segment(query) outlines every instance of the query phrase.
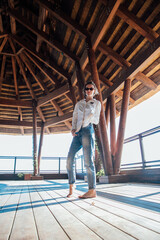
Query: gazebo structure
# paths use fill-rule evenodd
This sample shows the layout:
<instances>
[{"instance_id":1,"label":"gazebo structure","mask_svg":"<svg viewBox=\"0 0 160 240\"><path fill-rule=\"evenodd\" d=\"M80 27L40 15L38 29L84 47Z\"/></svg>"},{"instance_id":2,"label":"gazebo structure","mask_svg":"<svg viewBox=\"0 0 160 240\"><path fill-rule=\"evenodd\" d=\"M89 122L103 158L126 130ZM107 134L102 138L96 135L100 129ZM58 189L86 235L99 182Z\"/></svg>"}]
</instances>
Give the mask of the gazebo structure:
<instances>
[{"instance_id":1,"label":"gazebo structure","mask_svg":"<svg viewBox=\"0 0 160 240\"><path fill-rule=\"evenodd\" d=\"M68 184L65 179L53 179L37 181L0 181L0 239L5 240L49 240L53 239L62 240L68 239L77 240L115 240L119 239L126 240L132 239L151 240L160 240L160 205L158 180L160 175L158 166L150 176L157 184L147 184L126 182L120 183L119 178L121 174L119 174L127 114L128 109L132 108L160 90L160 2L156 0L0 0L0 134L33 134L34 177L38 179L43 139L44 134L62 133L70 131L73 109L77 101L83 98L83 86L86 81L92 79L97 86L100 93L98 97L102 104L102 108L99 126L95 128L97 143L101 152L103 166L107 177L119 183L105 184L97 184L97 198L91 199L78 199L78 195L87 191L87 185L83 180L78 180L75 192L72 198L67 198L68 190ZM120 116L119 128L117 137L115 132L115 120L116 116ZM40 133L39 151L37 155L37 133ZM110 120L110 137L107 128Z\"/></svg>"},{"instance_id":2,"label":"gazebo structure","mask_svg":"<svg viewBox=\"0 0 160 240\"><path fill-rule=\"evenodd\" d=\"M94 81L100 93L98 97L102 104L102 108L99 126L96 130L97 141L101 147L103 155L103 166L107 175L113 175L119 173L123 145L127 111L153 95L160 90L160 67L159 63L160 51L160 3L156 0L112 0L66 0L28 0L24 1L16 0L2 0L0 4L0 60L1 64L0 75L0 133L15 134L33 134L33 141L34 175L38 175L44 133L49 134L67 132L71 131L71 124L73 109L77 101L83 98L83 87L85 82L90 79ZM115 126L115 118L120 115L120 119L118 135L116 139ZM37 157L37 132L41 134L39 149ZM110 146L107 133L107 125L110 120Z\"/></svg>"}]
</instances>

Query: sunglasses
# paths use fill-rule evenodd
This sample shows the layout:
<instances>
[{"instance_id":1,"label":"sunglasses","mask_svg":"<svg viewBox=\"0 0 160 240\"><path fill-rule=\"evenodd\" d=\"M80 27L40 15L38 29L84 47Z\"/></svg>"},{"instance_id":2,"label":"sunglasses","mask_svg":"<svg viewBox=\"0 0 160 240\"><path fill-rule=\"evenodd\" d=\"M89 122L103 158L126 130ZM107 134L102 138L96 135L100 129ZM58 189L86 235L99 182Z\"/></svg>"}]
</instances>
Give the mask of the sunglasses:
<instances>
[{"instance_id":1,"label":"sunglasses","mask_svg":"<svg viewBox=\"0 0 160 240\"><path fill-rule=\"evenodd\" d=\"M91 87L92 88L87 88L86 86L85 90L88 91L89 90L93 91L95 89Z\"/></svg>"}]
</instances>

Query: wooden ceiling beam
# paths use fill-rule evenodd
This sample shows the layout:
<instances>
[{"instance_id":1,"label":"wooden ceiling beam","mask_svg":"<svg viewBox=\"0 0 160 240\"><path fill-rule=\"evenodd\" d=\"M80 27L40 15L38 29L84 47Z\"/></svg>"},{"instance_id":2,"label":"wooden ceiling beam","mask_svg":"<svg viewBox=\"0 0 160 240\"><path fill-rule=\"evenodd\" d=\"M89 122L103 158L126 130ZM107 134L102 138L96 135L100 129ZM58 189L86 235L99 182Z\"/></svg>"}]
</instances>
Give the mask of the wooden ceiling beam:
<instances>
[{"instance_id":1,"label":"wooden ceiling beam","mask_svg":"<svg viewBox=\"0 0 160 240\"><path fill-rule=\"evenodd\" d=\"M7 11L10 16L12 16L20 23L36 35L38 36L44 41L51 47L55 49L61 53L61 52L73 61L78 61L79 59L75 54L70 51L65 47L61 43L54 39L53 38L51 42L50 39L50 35L42 31L37 28L30 22L25 18L18 13L20 12L13 10L15 9L8 9Z\"/></svg>"},{"instance_id":2,"label":"wooden ceiling beam","mask_svg":"<svg viewBox=\"0 0 160 240\"><path fill-rule=\"evenodd\" d=\"M65 121L72 119L73 112L70 112L68 113L58 117L55 117L50 120L45 122L44 126L46 127L58 124Z\"/></svg>"},{"instance_id":3,"label":"wooden ceiling beam","mask_svg":"<svg viewBox=\"0 0 160 240\"><path fill-rule=\"evenodd\" d=\"M136 79L141 82L150 89L152 90L156 90L156 89L158 85L155 83L149 78L144 74L142 72L138 72L135 76Z\"/></svg>"},{"instance_id":4,"label":"wooden ceiling beam","mask_svg":"<svg viewBox=\"0 0 160 240\"><path fill-rule=\"evenodd\" d=\"M7 33L3 33L1 34L0 35L0 39L3 38L8 37L8 34Z\"/></svg>"},{"instance_id":5,"label":"wooden ceiling beam","mask_svg":"<svg viewBox=\"0 0 160 240\"><path fill-rule=\"evenodd\" d=\"M31 122L23 121L9 120L0 120L0 125L9 126L17 126L21 127L19 126L26 127L31 127L32 128L33 127L33 123ZM37 127L41 127L41 123L39 122L37 122Z\"/></svg>"},{"instance_id":6,"label":"wooden ceiling beam","mask_svg":"<svg viewBox=\"0 0 160 240\"><path fill-rule=\"evenodd\" d=\"M3 80L5 67L6 60L6 56L4 54L3 56L1 68L0 81L0 92L1 94Z\"/></svg>"},{"instance_id":7,"label":"wooden ceiling beam","mask_svg":"<svg viewBox=\"0 0 160 240\"><path fill-rule=\"evenodd\" d=\"M32 66L29 62L27 58L26 58L24 54L21 53L20 56L22 60L25 64L31 74L42 90L43 91L45 91L46 87L44 82L39 78L38 78L34 72L34 70Z\"/></svg>"},{"instance_id":8,"label":"wooden ceiling beam","mask_svg":"<svg viewBox=\"0 0 160 240\"><path fill-rule=\"evenodd\" d=\"M44 21L45 23L46 17L46 10L40 6L39 10L38 25L38 29L43 30L44 30L45 26ZM42 39L38 36L37 36L36 51L39 52L42 42Z\"/></svg>"},{"instance_id":9,"label":"wooden ceiling beam","mask_svg":"<svg viewBox=\"0 0 160 240\"><path fill-rule=\"evenodd\" d=\"M15 18L11 16L10 18L10 22L11 30L12 34L16 34L16 23ZM8 4L11 9L14 9L14 4L15 6L14 1L15 0L8 0Z\"/></svg>"},{"instance_id":10,"label":"wooden ceiling beam","mask_svg":"<svg viewBox=\"0 0 160 240\"><path fill-rule=\"evenodd\" d=\"M66 79L70 78L71 77L70 74L61 67L56 64L56 63L52 61L53 62L48 62L50 61L46 59L46 57L39 53L38 53L34 50L26 43L23 41L18 37L14 35L11 36L14 41L17 42L20 46L24 48L34 56L37 58L46 65L53 70L62 76Z\"/></svg>"},{"instance_id":11,"label":"wooden ceiling beam","mask_svg":"<svg viewBox=\"0 0 160 240\"><path fill-rule=\"evenodd\" d=\"M26 76L26 74L23 66L18 56L16 56L16 59L20 68L22 74L26 84L29 90L33 100L34 98L36 100L37 99L33 89L32 86L31 82L30 82Z\"/></svg>"},{"instance_id":12,"label":"wooden ceiling beam","mask_svg":"<svg viewBox=\"0 0 160 240\"><path fill-rule=\"evenodd\" d=\"M2 42L1 46L0 47L0 53L1 53L8 39L9 38L5 37Z\"/></svg>"},{"instance_id":13,"label":"wooden ceiling beam","mask_svg":"<svg viewBox=\"0 0 160 240\"><path fill-rule=\"evenodd\" d=\"M92 48L95 50L102 39L107 30L108 29L116 14L117 10L122 2L124 1L122 0L111 0L107 1L107 9L104 8L104 10L103 14L96 27L91 37Z\"/></svg>"},{"instance_id":14,"label":"wooden ceiling beam","mask_svg":"<svg viewBox=\"0 0 160 240\"><path fill-rule=\"evenodd\" d=\"M128 9L123 6L120 6L116 14L133 28L143 36L149 40L151 42L152 42L160 35L154 31L144 22L129 11L128 10Z\"/></svg>"},{"instance_id":15,"label":"wooden ceiling beam","mask_svg":"<svg viewBox=\"0 0 160 240\"><path fill-rule=\"evenodd\" d=\"M58 80L54 77L54 75L50 73L51 72L46 69L44 70L41 62L36 59L32 56L26 51L24 51L25 55L35 64L46 77L55 85L56 84L58 84Z\"/></svg>"},{"instance_id":16,"label":"wooden ceiling beam","mask_svg":"<svg viewBox=\"0 0 160 240\"><path fill-rule=\"evenodd\" d=\"M38 101L37 106L39 106L43 105L48 102L57 98L58 98L63 95L69 92L69 88L68 85L64 85L64 86L54 90L54 91L45 96Z\"/></svg>"},{"instance_id":17,"label":"wooden ceiling beam","mask_svg":"<svg viewBox=\"0 0 160 240\"><path fill-rule=\"evenodd\" d=\"M119 54L111 48L104 43L102 42L104 41L100 41L100 42L97 48L104 54L109 56L113 61L114 62L120 66L123 67L123 66L128 67L132 66L131 65L131 63L130 63L126 60Z\"/></svg>"},{"instance_id":18,"label":"wooden ceiling beam","mask_svg":"<svg viewBox=\"0 0 160 240\"><path fill-rule=\"evenodd\" d=\"M102 39L104 35L109 27L114 18L114 17L116 14L116 12L120 5L123 1L124 0L110 0L110 1L106 3L108 4L110 11L108 15L107 13L108 9L104 7L103 14L102 14L98 23L91 37L92 46L94 50L95 50ZM80 63L82 70L84 70L88 62L88 53L87 49L85 49L79 62L81 62ZM73 86L75 86L77 79L76 75L76 71L74 71L74 73L72 76L71 81Z\"/></svg>"},{"instance_id":19,"label":"wooden ceiling beam","mask_svg":"<svg viewBox=\"0 0 160 240\"><path fill-rule=\"evenodd\" d=\"M0 105L5 106L12 106L16 107L31 108L32 106L32 101L17 100L13 100L9 99L0 98Z\"/></svg>"},{"instance_id":20,"label":"wooden ceiling beam","mask_svg":"<svg viewBox=\"0 0 160 240\"><path fill-rule=\"evenodd\" d=\"M14 84L15 88L16 96L19 96L18 86L17 82L16 69L15 57L13 55L11 59L12 59L12 66L13 72Z\"/></svg>"},{"instance_id":21,"label":"wooden ceiling beam","mask_svg":"<svg viewBox=\"0 0 160 240\"><path fill-rule=\"evenodd\" d=\"M15 54L16 52L15 46L14 45L11 39L9 37L9 41L12 49L14 53L16 58L16 60L20 68L20 70L22 74L26 84L29 90L33 100L34 98L36 101L36 96L34 92L31 84L30 81L29 82L26 76L25 71L21 62L18 55L16 54Z\"/></svg>"},{"instance_id":22,"label":"wooden ceiling beam","mask_svg":"<svg viewBox=\"0 0 160 240\"><path fill-rule=\"evenodd\" d=\"M134 78L135 75L149 63L154 57L160 54L160 37L159 37L152 43L150 43L150 44L147 49L146 49L142 52L139 53L134 61L134 62L127 70L123 69L114 80L114 82L112 86L108 89L107 90L104 97L107 98L114 92L118 90L116 89L119 89L121 85L125 80L129 78L130 79Z\"/></svg>"},{"instance_id":23,"label":"wooden ceiling beam","mask_svg":"<svg viewBox=\"0 0 160 240\"><path fill-rule=\"evenodd\" d=\"M59 114L59 116L65 115L64 114L62 110L59 106L55 100L52 100L50 101L52 105L53 105L55 109ZM71 130L72 126L68 120L64 121L65 125Z\"/></svg>"},{"instance_id":24,"label":"wooden ceiling beam","mask_svg":"<svg viewBox=\"0 0 160 240\"><path fill-rule=\"evenodd\" d=\"M50 12L54 17L62 22L70 28L75 32L84 37L85 38L90 35L88 31L80 25L76 23L73 19L68 16L63 12L59 9L58 10L54 10L53 6L50 2L42 0L36 0L36 2L38 2L40 6L48 10L48 12Z\"/></svg>"},{"instance_id":25,"label":"wooden ceiling beam","mask_svg":"<svg viewBox=\"0 0 160 240\"><path fill-rule=\"evenodd\" d=\"M114 84L111 82L101 74L99 73L98 72L100 80L102 83L103 85L104 83L106 87L107 84L108 88L107 86L108 89L110 87ZM118 90L115 94L119 97L122 98L123 96L123 91L122 90ZM134 104L135 102L135 101L131 96L129 99L130 104Z\"/></svg>"},{"instance_id":26,"label":"wooden ceiling beam","mask_svg":"<svg viewBox=\"0 0 160 240\"><path fill-rule=\"evenodd\" d=\"M2 15L0 13L0 31L2 34L4 30L3 26Z\"/></svg>"}]
</instances>

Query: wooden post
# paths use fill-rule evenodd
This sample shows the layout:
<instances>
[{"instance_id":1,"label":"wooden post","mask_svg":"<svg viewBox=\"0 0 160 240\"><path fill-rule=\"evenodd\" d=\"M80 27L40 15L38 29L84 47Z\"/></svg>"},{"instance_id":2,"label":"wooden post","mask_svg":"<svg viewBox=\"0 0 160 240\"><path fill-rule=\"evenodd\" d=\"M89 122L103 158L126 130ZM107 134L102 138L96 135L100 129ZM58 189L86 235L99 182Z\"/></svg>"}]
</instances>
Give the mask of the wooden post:
<instances>
[{"instance_id":1,"label":"wooden post","mask_svg":"<svg viewBox=\"0 0 160 240\"><path fill-rule=\"evenodd\" d=\"M71 99L73 103L73 106L75 106L77 101L76 98L75 94L71 81L71 79L68 79L69 87L71 95Z\"/></svg>"},{"instance_id":2,"label":"wooden post","mask_svg":"<svg viewBox=\"0 0 160 240\"><path fill-rule=\"evenodd\" d=\"M77 80L79 91L80 99L83 99L84 97L83 89L84 89L85 80L84 75L79 62L77 60L76 65L76 70Z\"/></svg>"},{"instance_id":3,"label":"wooden post","mask_svg":"<svg viewBox=\"0 0 160 240\"><path fill-rule=\"evenodd\" d=\"M92 77L93 82L95 83L97 87L99 92L98 99L101 103L102 107L100 117L100 130L102 138L102 144L104 160L104 166L105 174L109 174L107 175L113 174L113 170L111 156L109 148L108 136L107 135L106 122L105 117L103 104L101 91L100 87L100 83L98 73L96 62L95 54L91 44L91 42L89 38L87 39L88 47L88 53L89 61L91 69Z\"/></svg>"},{"instance_id":4,"label":"wooden post","mask_svg":"<svg viewBox=\"0 0 160 240\"><path fill-rule=\"evenodd\" d=\"M107 99L105 111L106 125L108 126L110 115L110 97L107 98Z\"/></svg>"},{"instance_id":5,"label":"wooden post","mask_svg":"<svg viewBox=\"0 0 160 240\"><path fill-rule=\"evenodd\" d=\"M45 130L44 126L44 122L42 120L41 131L39 144L38 159L38 175L40 175L40 168L41 154L42 147L44 134L44 128Z\"/></svg>"},{"instance_id":6,"label":"wooden post","mask_svg":"<svg viewBox=\"0 0 160 240\"><path fill-rule=\"evenodd\" d=\"M124 90L122 102L122 105L120 118L118 134L116 147L115 162L114 170L115 174L118 174L120 172L120 168L121 158L123 146L124 137L126 122L128 108L130 93L131 80L129 79L128 79L125 81Z\"/></svg>"},{"instance_id":7,"label":"wooden post","mask_svg":"<svg viewBox=\"0 0 160 240\"><path fill-rule=\"evenodd\" d=\"M116 114L115 99L115 95L113 94L111 94L110 99L110 139L111 149L111 153L113 168L114 168L115 157L116 141L116 126L115 122Z\"/></svg>"},{"instance_id":8,"label":"wooden post","mask_svg":"<svg viewBox=\"0 0 160 240\"><path fill-rule=\"evenodd\" d=\"M37 154L37 127L36 112L36 108L37 104L35 100L32 100L33 106L33 163L34 171L34 175L35 177L38 173L38 169Z\"/></svg>"},{"instance_id":9,"label":"wooden post","mask_svg":"<svg viewBox=\"0 0 160 240\"><path fill-rule=\"evenodd\" d=\"M102 146L102 142L101 138L100 129L99 125L95 126L94 125L95 137L96 141L100 155L100 158L103 165L104 167L104 160ZM95 164L99 165L99 163L94 164L97 165ZM96 163L96 159L95 157L95 161Z\"/></svg>"}]
</instances>

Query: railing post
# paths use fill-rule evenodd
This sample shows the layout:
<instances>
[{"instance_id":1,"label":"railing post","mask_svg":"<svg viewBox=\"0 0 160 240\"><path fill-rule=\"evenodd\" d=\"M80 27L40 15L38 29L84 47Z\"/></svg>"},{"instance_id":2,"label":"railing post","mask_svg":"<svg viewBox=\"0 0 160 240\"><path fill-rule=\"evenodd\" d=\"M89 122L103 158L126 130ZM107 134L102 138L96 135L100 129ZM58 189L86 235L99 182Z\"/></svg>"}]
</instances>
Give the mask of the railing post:
<instances>
[{"instance_id":1,"label":"railing post","mask_svg":"<svg viewBox=\"0 0 160 240\"><path fill-rule=\"evenodd\" d=\"M141 134L139 134L139 141L141 154L142 164L144 170L146 166L145 160L144 149L143 144L143 140Z\"/></svg>"},{"instance_id":2,"label":"railing post","mask_svg":"<svg viewBox=\"0 0 160 240\"><path fill-rule=\"evenodd\" d=\"M16 163L17 157L15 157L14 162L14 174L16 174Z\"/></svg>"},{"instance_id":3,"label":"railing post","mask_svg":"<svg viewBox=\"0 0 160 240\"><path fill-rule=\"evenodd\" d=\"M59 175L60 173L60 168L61 158L59 156Z\"/></svg>"}]
</instances>

